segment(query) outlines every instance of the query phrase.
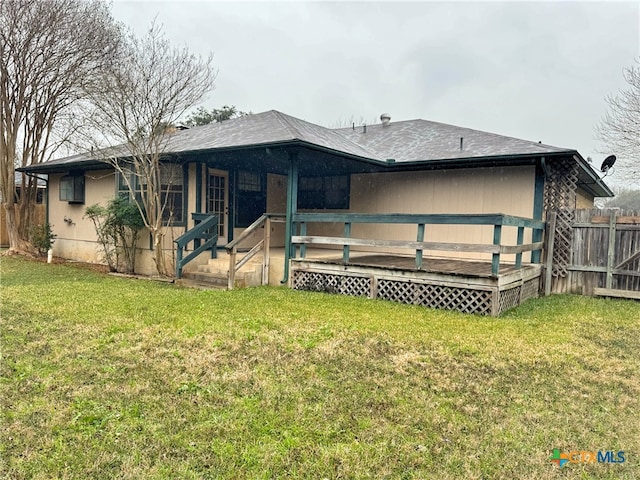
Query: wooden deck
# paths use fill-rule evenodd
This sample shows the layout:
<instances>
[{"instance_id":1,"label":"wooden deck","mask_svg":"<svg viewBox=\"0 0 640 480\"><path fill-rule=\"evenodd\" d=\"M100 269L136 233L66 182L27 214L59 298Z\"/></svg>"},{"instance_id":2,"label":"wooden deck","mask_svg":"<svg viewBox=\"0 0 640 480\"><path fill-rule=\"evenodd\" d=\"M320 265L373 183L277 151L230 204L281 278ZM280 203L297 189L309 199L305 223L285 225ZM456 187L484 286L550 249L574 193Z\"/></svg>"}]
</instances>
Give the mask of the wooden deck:
<instances>
[{"instance_id":1,"label":"wooden deck","mask_svg":"<svg viewBox=\"0 0 640 480\"><path fill-rule=\"evenodd\" d=\"M367 297L421 305L426 307L456 310L467 313L497 316L507 310L517 306L528 299L538 297L539 283L542 267L538 264L524 264L519 270L514 264L500 264L498 276L492 275L492 263L488 261L467 260L425 256L422 268L417 269L414 257L392 255L359 253L351 256L348 263L344 264L341 257L334 255L291 260L292 277L289 284L294 289L317 291Z\"/></svg>"},{"instance_id":2,"label":"wooden deck","mask_svg":"<svg viewBox=\"0 0 640 480\"><path fill-rule=\"evenodd\" d=\"M414 256L384 255L371 255L353 256L347 265L364 267L368 266L407 271L441 273L460 276L484 278L492 278L492 265L490 261L484 261L467 260L433 257L425 257L422 268L418 269L415 264ZM519 272L513 264L499 264L499 275L503 276ZM324 257L313 260L321 263L338 264L342 265L342 257ZM526 264L523 268L530 268Z\"/></svg>"}]
</instances>

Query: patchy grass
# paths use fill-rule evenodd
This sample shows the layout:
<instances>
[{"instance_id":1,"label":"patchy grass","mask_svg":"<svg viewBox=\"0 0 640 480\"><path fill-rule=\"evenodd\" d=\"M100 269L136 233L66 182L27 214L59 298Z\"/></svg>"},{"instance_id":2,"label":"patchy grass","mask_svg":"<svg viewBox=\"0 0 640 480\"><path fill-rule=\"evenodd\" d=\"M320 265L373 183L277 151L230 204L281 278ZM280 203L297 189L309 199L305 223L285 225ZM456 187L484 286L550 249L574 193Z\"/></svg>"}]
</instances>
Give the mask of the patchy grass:
<instances>
[{"instance_id":1,"label":"patchy grass","mask_svg":"<svg viewBox=\"0 0 640 480\"><path fill-rule=\"evenodd\" d=\"M532 301L496 320L370 300L269 288L216 292L185 289L146 281L117 278L67 265L48 265L5 256L1 266L2 301L0 391L1 412L0 471L7 479L58 479L345 478L529 479L640 478L640 302L560 296ZM626 462L619 464L569 464L561 469L548 460L552 450L624 450Z\"/></svg>"}]
</instances>

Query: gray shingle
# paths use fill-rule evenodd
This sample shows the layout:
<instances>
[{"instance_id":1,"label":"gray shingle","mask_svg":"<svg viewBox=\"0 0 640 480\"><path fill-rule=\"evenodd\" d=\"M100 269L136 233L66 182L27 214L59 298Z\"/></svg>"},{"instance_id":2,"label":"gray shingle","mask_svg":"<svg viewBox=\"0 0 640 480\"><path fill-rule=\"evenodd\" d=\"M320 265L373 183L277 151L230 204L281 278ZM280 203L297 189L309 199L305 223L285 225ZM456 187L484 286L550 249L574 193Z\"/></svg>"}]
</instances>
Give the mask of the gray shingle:
<instances>
[{"instance_id":1,"label":"gray shingle","mask_svg":"<svg viewBox=\"0 0 640 480\"><path fill-rule=\"evenodd\" d=\"M476 130L423 120L412 120L408 121L392 122L386 126L379 124L367 126L365 134L362 127L340 129L339 132L356 143L372 151L380 158L393 159L397 162L405 162L468 158L558 153L572 151L571 149L560 148ZM460 149L460 138L463 138L463 149Z\"/></svg>"},{"instance_id":2,"label":"gray shingle","mask_svg":"<svg viewBox=\"0 0 640 480\"><path fill-rule=\"evenodd\" d=\"M544 154L566 152L571 150L460 127L422 120L392 122L387 127L379 124L367 126L365 134L362 127L337 129L329 129L285 114L274 110L217 123L178 131L168 136L165 153L177 153L257 146L299 141L348 155L385 163L387 159L403 162ZM27 168L32 171L51 171L57 167L78 168L97 163L94 155L87 153L54 160L41 165ZM461 136L463 140L463 149L459 150ZM111 149L116 155L120 148Z\"/></svg>"}]
</instances>

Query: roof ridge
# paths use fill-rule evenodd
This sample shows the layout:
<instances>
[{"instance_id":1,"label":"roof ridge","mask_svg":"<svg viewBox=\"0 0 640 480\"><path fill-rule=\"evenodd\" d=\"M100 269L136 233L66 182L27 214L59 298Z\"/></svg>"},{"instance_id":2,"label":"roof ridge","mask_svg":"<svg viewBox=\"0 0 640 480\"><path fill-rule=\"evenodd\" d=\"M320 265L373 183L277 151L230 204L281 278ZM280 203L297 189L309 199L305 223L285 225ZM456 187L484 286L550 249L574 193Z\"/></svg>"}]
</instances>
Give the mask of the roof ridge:
<instances>
[{"instance_id":1,"label":"roof ridge","mask_svg":"<svg viewBox=\"0 0 640 480\"><path fill-rule=\"evenodd\" d=\"M291 124L287 117L289 116L279 111L273 109L268 111L269 113L273 113L276 118L281 125L291 134L292 132L292 138L298 140L302 140L302 135L300 131Z\"/></svg>"},{"instance_id":2,"label":"roof ridge","mask_svg":"<svg viewBox=\"0 0 640 480\"><path fill-rule=\"evenodd\" d=\"M320 129L330 134L339 136L341 140L362 151L366 154L368 159L375 160L379 160L379 156L374 152L365 146L359 144L335 129L333 129L302 119L280 112L276 110L270 110L276 114L276 117L281 124L291 132L295 133L294 139L303 141L307 141L305 137L292 123L289 119L295 119L296 121L305 123L316 129Z\"/></svg>"}]
</instances>

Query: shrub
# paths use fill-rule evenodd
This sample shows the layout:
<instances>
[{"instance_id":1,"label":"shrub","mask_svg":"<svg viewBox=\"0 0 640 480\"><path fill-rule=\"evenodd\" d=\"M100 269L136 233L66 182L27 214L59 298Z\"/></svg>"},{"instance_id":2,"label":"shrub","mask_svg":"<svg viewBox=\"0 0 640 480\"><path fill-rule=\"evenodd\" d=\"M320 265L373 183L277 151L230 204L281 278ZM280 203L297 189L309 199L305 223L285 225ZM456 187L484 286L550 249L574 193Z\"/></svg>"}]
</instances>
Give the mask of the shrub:
<instances>
[{"instance_id":1,"label":"shrub","mask_svg":"<svg viewBox=\"0 0 640 480\"><path fill-rule=\"evenodd\" d=\"M56 236L52 231L50 224L46 223L43 225L35 225L30 230L30 243L36 248L40 255L46 255L48 250L51 248L55 240Z\"/></svg>"},{"instance_id":2,"label":"shrub","mask_svg":"<svg viewBox=\"0 0 640 480\"><path fill-rule=\"evenodd\" d=\"M103 251L103 257L111 271L135 272L136 247L139 231L145 226L142 217L136 205L123 198L119 197L109 201L107 208L97 204L88 207L85 211L85 216L91 219L94 224L100 245Z\"/></svg>"}]
</instances>

